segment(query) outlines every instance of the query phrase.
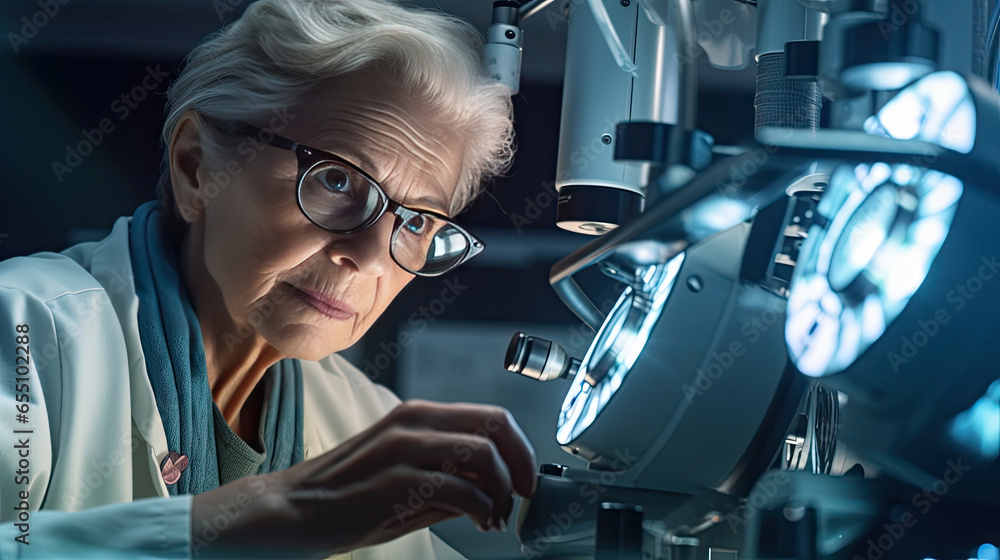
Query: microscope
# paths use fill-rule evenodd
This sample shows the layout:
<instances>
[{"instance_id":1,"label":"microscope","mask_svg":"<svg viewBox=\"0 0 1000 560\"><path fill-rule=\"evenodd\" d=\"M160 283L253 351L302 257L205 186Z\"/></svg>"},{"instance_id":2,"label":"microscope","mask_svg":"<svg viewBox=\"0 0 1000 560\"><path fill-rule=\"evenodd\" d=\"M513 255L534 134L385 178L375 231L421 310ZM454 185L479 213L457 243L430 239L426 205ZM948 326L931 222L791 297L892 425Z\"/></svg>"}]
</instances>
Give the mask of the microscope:
<instances>
[{"instance_id":1,"label":"microscope","mask_svg":"<svg viewBox=\"0 0 1000 560\"><path fill-rule=\"evenodd\" d=\"M568 389L552 436L587 468L542 465L536 495L519 511L518 532L524 558L709 560L736 559L996 560L1000 533L1000 371L993 356L1000 340L1000 108L996 3L986 0L571 0L562 7L569 26L556 187L558 227L595 238L552 266L551 288L596 335L584 356L572 356L555 342L516 332L505 357L505 369ZM697 128L698 68L702 58L720 69L757 64L753 142L723 147ZM495 1L484 59L493 76L517 93L523 44L520 24L552 1ZM610 312L600 310L574 277L595 266L618 291Z\"/></svg>"}]
</instances>

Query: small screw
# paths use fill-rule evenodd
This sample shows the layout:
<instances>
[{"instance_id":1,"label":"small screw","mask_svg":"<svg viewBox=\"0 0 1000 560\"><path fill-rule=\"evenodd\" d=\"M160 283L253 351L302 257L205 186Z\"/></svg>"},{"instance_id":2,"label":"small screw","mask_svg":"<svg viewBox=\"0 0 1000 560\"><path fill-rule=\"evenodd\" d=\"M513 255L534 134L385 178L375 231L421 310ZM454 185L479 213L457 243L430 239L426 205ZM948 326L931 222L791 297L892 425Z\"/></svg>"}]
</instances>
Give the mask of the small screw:
<instances>
[{"instance_id":1,"label":"small screw","mask_svg":"<svg viewBox=\"0 0 1000 560\"><path fill-rule=\"evenodd\" d=\"M612 143L613 139L611 135L609 134L604 134L601 138L602 142L606 145L610 145Z\"/></svg>"},{"instance_id":2,"label":"small screw","mask_svg":"<svg viewBox=\"0 0 1000 560\"><path fill-rule=\"evenodd\" d=\"M696 293L702 291L703 285L701 279L697 276L690 276L687 281L687 285L691 291Z\"/></svg>"},{"instance_id":3,"label":"small screw","mask_svg":"<svg viewBox=\"0 0 1000 560\"><path fill-rule=\"evenodd\" d=\"M626 7L630 6L630 0L621 0L621 6Z\"/></svg>"},{"instance_id":4,"label":"small screw","mask_svg":"<svg viewBox=\"0 0 1000 560\"><path fill-rule=\"evenodd\" d=\"M506 38L512 40L516 38L516 33L512 30L507 30L505 33Z\"/></svg>"}]
</instances>

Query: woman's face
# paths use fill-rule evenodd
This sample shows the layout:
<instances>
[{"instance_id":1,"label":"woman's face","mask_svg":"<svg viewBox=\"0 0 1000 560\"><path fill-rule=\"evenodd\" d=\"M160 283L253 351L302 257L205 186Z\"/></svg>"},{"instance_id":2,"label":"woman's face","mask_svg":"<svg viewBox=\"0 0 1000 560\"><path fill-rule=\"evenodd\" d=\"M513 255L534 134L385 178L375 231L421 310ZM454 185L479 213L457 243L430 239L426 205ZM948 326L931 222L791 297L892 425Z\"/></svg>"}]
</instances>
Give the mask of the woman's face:
<instances>
[{"instance_id":1,"label":"woman's face","mask_svg":"<svg viewBox=\"0 0 1000 560\"><path fill-rule=\"evenodd\" d=\"M291 151L249 141L239 147L228 169L213 170L198 168L198 185L218 184L218 194L205 205L202 227L192 228L193 235L200 235L208 283L216 285L232 324L243 334L251 328L284 356L315 360L348 347L360 338L413 276L398 266L390 256L389 245L395 217L389 212L370 228L350 235L331 234L310 222L298 208L296 200L297 157ZM446 214L458 181L463 154L461 140L415 108L398 87L372 71L342 77L337 84L313 96L304 106L287 110L287 125L278 118L260 125L299 143L344 157L372 176L393 200L411 208L431 210Z\"/></svg>"}]
</instances>

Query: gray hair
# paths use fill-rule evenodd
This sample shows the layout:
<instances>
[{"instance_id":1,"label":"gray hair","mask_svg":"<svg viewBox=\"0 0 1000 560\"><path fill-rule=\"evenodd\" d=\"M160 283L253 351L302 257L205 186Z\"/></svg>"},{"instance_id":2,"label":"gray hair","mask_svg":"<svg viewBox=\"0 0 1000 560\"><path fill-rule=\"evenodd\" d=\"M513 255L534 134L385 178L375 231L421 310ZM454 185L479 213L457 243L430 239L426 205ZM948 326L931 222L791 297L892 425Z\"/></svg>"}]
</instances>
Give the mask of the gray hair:
<instances>
[{"instance_id":1,"label":"gray hair","mask_svg":"<svg viewBox=\"0 0 1000 560\"><path fill-rule=\"evenodd\" d=\"M506 89L488 77L481 63L482 37L469 23L441 12L408 7L391 0L259 0L248 7L243 16L210 36L189 54L182 72L167 92L167 116L162 135L166 147L157 191L175 229L181 222L171 188L169 163L171 139L183 115L191 109L205 119L198 122L207 159L221 161L234 150L238 123L268 122L276 107L294 107L330 78L372 68L382 71L430 109L450 128L463 136L465 155L456 194L450 205L453 213L461 211L479 194L483 181L507 171L513 156L512 104ZM203 126L205 120L214 126Z\"/></svg>"}]
</instances>

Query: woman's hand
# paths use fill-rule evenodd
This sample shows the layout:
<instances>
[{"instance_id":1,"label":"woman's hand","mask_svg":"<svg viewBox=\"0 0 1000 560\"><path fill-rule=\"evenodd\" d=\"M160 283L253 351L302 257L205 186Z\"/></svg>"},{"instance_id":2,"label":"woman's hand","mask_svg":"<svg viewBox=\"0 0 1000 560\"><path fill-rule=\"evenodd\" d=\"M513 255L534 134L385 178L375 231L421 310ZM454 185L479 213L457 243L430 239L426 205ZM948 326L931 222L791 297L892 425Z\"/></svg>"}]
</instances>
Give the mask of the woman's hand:
<instances>
[{"instance_id":1,"label":"woman's hand","mask_svg":"<svg viewBox=\"0 0 1000 560\"><path fill-rule=\"evenodd\" d=\"M278 473L247 478L194 497L192 529L195 556L226 556L238 551L269 555L324 556L382 543L445 520L467 514L481 529L499 528L512 512L512 492L529 498L534 492L536 466L534 453L522 430L504 408L470 404L443 404L411 400L397 407L378 423L333 450ZM227 511L238 511L227 523L213 522Z\"/></svg>"}]
</instances>

